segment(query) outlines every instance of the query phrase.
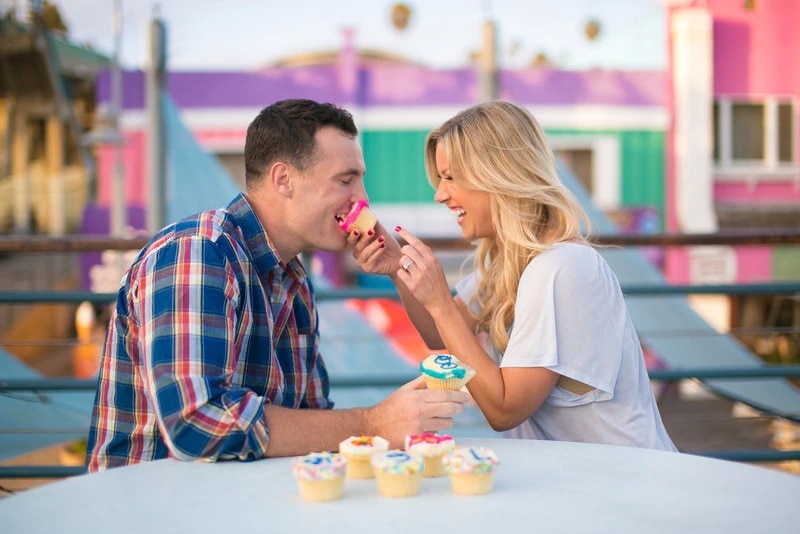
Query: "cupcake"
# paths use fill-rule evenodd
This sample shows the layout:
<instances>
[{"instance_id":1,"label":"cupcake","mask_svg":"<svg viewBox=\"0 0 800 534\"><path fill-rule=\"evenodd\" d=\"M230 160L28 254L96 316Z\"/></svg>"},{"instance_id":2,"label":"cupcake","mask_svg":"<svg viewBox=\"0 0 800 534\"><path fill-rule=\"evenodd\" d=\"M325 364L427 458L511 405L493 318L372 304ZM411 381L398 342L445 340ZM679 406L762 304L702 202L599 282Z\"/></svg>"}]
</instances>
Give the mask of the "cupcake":
<instances>
[{"instance_id":1,"label":"cupcake","mask_svg":"<svg viewBox=\"0 0 800 534\"><path fill-rule=\"evenodd\" d=\"M442 464L442 459L445 453L451 450L455 447L455 442L452 436L432 433L422 433L424 434L407 435L405 441L405 451L411 454L423 456L424 462L424 469L422 473L424 477L437 477L445 474Z\"/></svg>"},{"instance_id":2,"label":"cupcake","mask_svg":"<svg viewBox=\"0 0 800 534\"><path fill-rule=\"evenodd\" d=\"M448 354L434 354L429 356L420 362L420 370L426 383L428 389L435 389L460 390L475 374L475 370L459 361L455 356Z\"/></svg>"},{"instance_id":3,"label":"cupcake","mask_svg":"<svg viewBox=\"0 0 800 534\"><path fill-rule=\"evenodd\" d=\"M492 450L482 447L457 447L444 456L442 463L445 470L449 475L453 493L468 495L475 495L488 493L492 490L493 473L499 461L496 455Z\"/></svg>"},{"instance_id":4,"label":"cupcake","mask_svg":"<svg viewBox=\"0 0 800 534\"><path fill-rule=\"evenodd\" d=\"M335 500L341 497L343 492L346 468L346 460L341 454L326 452L315 452L304 456L298 457L292 460L292 471L298 484L301 497L309 501L319 502Z\"/></svg>"},{"instance_id":5,"label":"cupcake","mask_svg":"<svg viewBox=\"0 0 800 534\"><path fill-rule=\"evenodd\" d=\"M339 446L339 452L347 459L347 477L353 479L367 479L374 478L373 470L370 461L371 456L376 453L388 451L389 445L388 441L379 436L352 436L341 442Z\"/></svg>"},{"instance_id":6,"label":"cupcake","mask_svg":"<svg viewBox=\"0 0 800 534\"><path fill-rule=\"evenodd\" d=\"M371 461L379 492L383 495L389 497L406 497L416 495L419 491L424 462L422 457L398 450L392 450L373 455Z\"/></svg>"},{"instance_id":7,"label":"cupcake","mask_svg":"<svg viewBox=\"0 0 800 534\"><path fill-rule=\"evenodd\" d=\"M368 201L360 200L353 204L349 212L346 216L340 217L338 224L341 229L348 234L355 230L364 233L373 228L377 222L377 218L373 212L368 208Z\"/></svg>"}]
</instances>

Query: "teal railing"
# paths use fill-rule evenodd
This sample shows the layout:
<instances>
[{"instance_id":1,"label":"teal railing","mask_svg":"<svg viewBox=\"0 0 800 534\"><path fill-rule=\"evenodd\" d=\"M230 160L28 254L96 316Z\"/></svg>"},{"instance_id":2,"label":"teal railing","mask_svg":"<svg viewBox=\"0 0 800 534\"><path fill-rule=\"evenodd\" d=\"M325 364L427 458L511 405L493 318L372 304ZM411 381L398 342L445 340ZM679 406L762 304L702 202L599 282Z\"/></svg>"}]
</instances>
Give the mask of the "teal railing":
<instances>
[{"instance_id":1,"label":"teal railing","mask_svg":"<svg viewBox=\"0 0 800 534\"><path fill-rule=\"evenodd\" d=\"M800 230L689 235L626 235L598 236L594 238L595 243L612 246L666 246L800 244ZM74 238L4 237L0 239L0 253L33 252L86 252L102 250L133 250L144 246L146 238L122 239L86 237ZM741 285L633 285L622 287L627 295L675 295L696 294L765 295L800 294L800 281ZM800 365L767 365L760 367L669 369L655 369L648 371L652 380L671 382L689 378L698 379L746 379L769 378L800 379ZM86 301L98 304L107 304L115 298L115 294L80 291L12 291L0 291L0 304L78 303ZM38 379L0 379L0 394L4 392L93 391L96 384L95 380L54 378ZM800 450L767 450L715 451L692 453L705 456L744 462L777 462L789 460L800 460ZM85 472L85 467L60 466L0 465L0 478L59 478L77 475ZM315 293L319 301L329 300L380 298L397 298L396 291L387 289L348 288L333 290L319 290ZM332 378L332 387L345 388L378 387L396 387L414 377L411 376L388 376L360 379ZM464 249L469 246L460 240L428 240L432 247L442 249Z\"/></svg>"}]
</instances>

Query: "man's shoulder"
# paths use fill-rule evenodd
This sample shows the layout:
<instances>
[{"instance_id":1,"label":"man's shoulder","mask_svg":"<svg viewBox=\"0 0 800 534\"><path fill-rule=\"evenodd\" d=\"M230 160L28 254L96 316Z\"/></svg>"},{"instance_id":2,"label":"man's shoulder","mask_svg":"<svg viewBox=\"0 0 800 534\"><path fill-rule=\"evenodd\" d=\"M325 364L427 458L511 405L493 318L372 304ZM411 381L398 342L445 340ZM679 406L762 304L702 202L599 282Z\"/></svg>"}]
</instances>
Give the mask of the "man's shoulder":
<instances>
[{"instance_id":1,"label":"man's shoulder","mask_svg":"<svg viewBox=\"0 0 800 534\"><path fill-rule=\"evenodd\" d=\"M215 242L224 237L232 236L235 240L240 233L236 222L225 208L219 208L198 213L180 220L167 227L154 237L153 242L161 241L161 243L196 238L202 238Z\"/></svg>"}]
</instances>

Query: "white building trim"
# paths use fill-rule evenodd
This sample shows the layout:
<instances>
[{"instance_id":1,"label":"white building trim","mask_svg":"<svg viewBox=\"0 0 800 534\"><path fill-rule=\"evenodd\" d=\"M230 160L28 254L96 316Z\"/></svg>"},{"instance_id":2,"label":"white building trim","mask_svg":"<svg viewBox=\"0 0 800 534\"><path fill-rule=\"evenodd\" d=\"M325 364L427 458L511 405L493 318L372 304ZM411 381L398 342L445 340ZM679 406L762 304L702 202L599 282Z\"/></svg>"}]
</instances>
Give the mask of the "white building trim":
<instances>
[{"instance_id":1,"label":"white building trim","mask_svg":"<svg viewBox=\"0 0 800 534\"><path fill-rule=\"evenodd\" d=\"M688 8L675 11L671 21L673 56L673 77L675 132L675 175L676 209L680 230L686 232L703 233L716 231L717 225L713 207L712 145L713 141L712 121L713 87L713 49L712 20L710 12L703 8Z\"/></svg>"}]
</instances>

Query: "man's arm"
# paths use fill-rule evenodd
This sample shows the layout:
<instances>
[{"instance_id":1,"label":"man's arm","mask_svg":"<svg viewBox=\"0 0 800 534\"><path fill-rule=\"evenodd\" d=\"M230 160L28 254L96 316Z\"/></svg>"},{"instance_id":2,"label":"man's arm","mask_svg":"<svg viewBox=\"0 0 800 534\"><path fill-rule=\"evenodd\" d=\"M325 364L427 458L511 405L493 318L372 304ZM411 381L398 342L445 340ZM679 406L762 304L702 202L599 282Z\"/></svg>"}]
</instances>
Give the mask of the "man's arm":
<instances>
[{"instance_id":1,"label":"man's arm","mask_svg":"<svg viewBox=\"0 0 800 534\"><path fill-rule=\"evenodd\" d=\"M453 417L463 412L463 406L469 399L468 394L460 391L427 390L421 377L402 386L383 401L374 407L342 410L300 410L271 405L265 407L264 412L270 435L266 456L290 456L325 450L336 451L341 441L352 435L378 435L388 440L392 448L402 448L406 435L427 432L443 431L453 427Z\"/></svg>"},{"instance_id":2,"label":"man's arm","mask_svg":"<svg viewBox=\"0 0 800 534\"><path fill-rule=\"evenodd\" d=\"M428 391L419 379L405 385L374 407L344 410L296 409L267 404L265 399L249 389L231 387L230 380L236 371L235 338L237 324L233 319L238 300L235 277L228 263L213 243L202 239L186 239L166 247L145 266L144 297L137 300L137 311L142 320L140 326L145 348L145 370L160 428L172 454L181 459L207 458L212 460L229 458L252 459L268 456L294 455L323 450L336 450L340 441L352 435L379 435L390 441L393 447L401 447L406 434L448 429L453 425L452 417L462 412L469 395L461 392Z\"/></svg>"},{"instance_id":3,"label":"man's arm","mask_svg":"<svg viewBox=\"0 0 800 534\"><path fill-rule=\"evenodd\" d=\"M138 322L141 352L139 367L145 380L160 431L171 453L180 459L257 458L264 456L270 438L263 416L264 399L249 389L232 386L232 378L237 371L236 310L240 296L234 273L230 264L210 240L199 238L184 238L165 245L140 265L133 308Z\"/></svg>"}]
</instances>

